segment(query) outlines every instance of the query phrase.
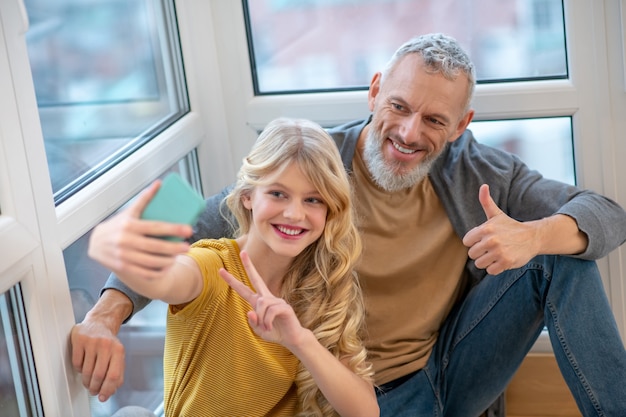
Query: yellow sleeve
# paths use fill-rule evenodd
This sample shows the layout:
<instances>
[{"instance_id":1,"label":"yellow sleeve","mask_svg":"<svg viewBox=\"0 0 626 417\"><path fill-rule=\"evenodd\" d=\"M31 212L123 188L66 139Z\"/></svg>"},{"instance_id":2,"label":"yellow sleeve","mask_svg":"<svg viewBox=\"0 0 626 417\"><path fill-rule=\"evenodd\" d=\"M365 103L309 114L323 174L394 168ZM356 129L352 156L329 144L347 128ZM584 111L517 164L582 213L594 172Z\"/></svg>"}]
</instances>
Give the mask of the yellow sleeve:
<instances>
[{"instance_id":1,"label":"yellow sleeve","mask_svg":"<svg viewBox=\"0 0 626 417\"><path fill-rule=\"evenodd\" d=\"M202 247L192 247L186 255L190 257L198 264L202 274L204 283L202 291L198 297L192 301L184 305L174 306L170 306L170 313L175 316L179 316L182 319L189 317L197 317L198 310L205 307L215 299L221 293L228 290L229 286L219 275L218 270L224 267L222 259L213 249Z\"/></svg>"}]
</instances>

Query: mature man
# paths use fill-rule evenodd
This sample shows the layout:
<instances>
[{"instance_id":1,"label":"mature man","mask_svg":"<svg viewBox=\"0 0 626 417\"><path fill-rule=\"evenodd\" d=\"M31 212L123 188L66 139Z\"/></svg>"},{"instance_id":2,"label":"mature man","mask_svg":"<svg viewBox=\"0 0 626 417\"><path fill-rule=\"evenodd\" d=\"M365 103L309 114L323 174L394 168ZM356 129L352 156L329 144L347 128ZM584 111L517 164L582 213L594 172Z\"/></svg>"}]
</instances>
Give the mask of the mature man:
<instances>
[{"instance_id":1,"label":"mature man","mask_svg":"<svg viewBox=\"0 0 626 417\"><path fill-rule=\"evenodd\" d=\"M330 130L353 180L357 210L366 250L358 271L363 288L367 312L367 345L376 373L379 402L382 416L477 416L498 398L545 325L549 331L557 361L583 415L623 415L626 411L626 353L609 306L594 259L600 258L626 241L626 212L614 202L593 192L543 178L512 155L477 143L467 127L475 113L470 107L475 81L474 65L455 40L439 33L414 38L399 48L383 71L373 76L368 97L371 116ZM123 320L147 302L128 291L113 276L95 307L72 332L73 362L90 391L108 397L119 387L123 368L123 349L115 337ZM187 238L215 237L230 234L228 224L219 214L219 195L207 199L207 208L194 233L187 226L144 222L135 218L119 218L91 239L100 250L90 254L102 263L126 262L138 268L163 268L177 254L187 251L187 243L166 242L149 236L175 235ZM127 241L124 255L110 252L111 242Z\"/></svg>"}]
</instances>

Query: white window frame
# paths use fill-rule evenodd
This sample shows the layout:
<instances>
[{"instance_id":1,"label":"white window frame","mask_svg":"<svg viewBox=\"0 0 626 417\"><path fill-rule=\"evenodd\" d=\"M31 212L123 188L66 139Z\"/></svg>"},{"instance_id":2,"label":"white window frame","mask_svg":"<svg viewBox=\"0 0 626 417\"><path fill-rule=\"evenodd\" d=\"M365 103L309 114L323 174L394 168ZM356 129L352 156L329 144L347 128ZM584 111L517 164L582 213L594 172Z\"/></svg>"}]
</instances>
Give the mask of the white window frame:
<instances>
[{"instance_id":1,"label":"white window frame","mask_svg":"<svg viewBox=\"0 0 626 417\"><path fill-rule=\"evenodd\" d=\"M27 14L22 0L3 0L0 5L0 106L3 116L0 120L0 247L0 290L4 291L21 282L44 414L55 416L84 416L89 414L89 401L87 392L71 365L69 333L74 323L74 318L62 251L160 175L167 168L196 148L203 156L203 161L217 171L225 173L220 183L231 177L230 155L228 140L213 141L208 138L228 138L214 49L206 43L204 49L192 48L199 38L212 39L210 6L202 1L179 1L177 12L191 108L190 112L141 149L55 208L30 67L25 36L29 26ZM209 180L204 187L206 195L218 190L215 180ZM187 6L192 5L204 15L194 15Z\"/></svg>"},{"instance_id":2,"label":"white window frame","mask_svg":"<svg viewBox=\"0 0 626 417\"><path fill-rule=\"evenodd\" d=\"M625 129L623 118L626 113L625 96L624 44L625 0L565 0L566 37L570 77L566 80L516 83L482 84L477 86L473 105L476 111L475 120L482 120L554 116L571 116L573 120L577 184L582 187L602 193L626 207L626 188L621 178L626 178L626 165L619 163L619 155L626 158L626 146L619 136ZM212 0L213 24L216 39L229 39L216 45L220 69L222 92L231 141L232 165L237 166L242 157L246 154L258 131L275 117L284 116L310 118L325 126L329 126L364 117L369 114L366 91L254 96L247 45L242 2ZM598 262L605 286L623 338L626 334L626 251L624 245ZM548 340L543 338L534 349L539 351L551 350ZM210 166L203 174L203 178L210 178Z\"/></svg>"},{"instance_id":3,"label":"white window frame","mask_svg":"<svg viewBox=\"0 0 626 417\"><path fill-rule=\"evenodd\" d=\"M23 4L16 0L0 2L0 91L0 110L3 116L0 120L0 246L0 290L4 291L19 283L22 287L24 305L43 407L45 415L59 415L74 416L74 412L87 406L86 398L72 398L78 387L69 359L67 341L73 318L62 253L55 236L57 227L50 181L46 168L46 157L37 112L37 108L24 35L29 27Z\"/></svg>"}]
</instances>

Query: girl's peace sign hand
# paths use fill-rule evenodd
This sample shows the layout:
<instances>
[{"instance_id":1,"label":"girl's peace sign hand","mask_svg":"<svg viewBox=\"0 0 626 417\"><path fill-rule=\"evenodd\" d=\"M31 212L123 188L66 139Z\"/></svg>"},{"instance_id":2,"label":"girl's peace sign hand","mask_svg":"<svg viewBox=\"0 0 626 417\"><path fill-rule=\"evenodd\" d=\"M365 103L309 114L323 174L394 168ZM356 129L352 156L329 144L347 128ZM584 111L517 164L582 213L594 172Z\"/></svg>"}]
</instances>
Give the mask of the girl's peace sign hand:
<instances>
[{"instance_id":1,"label":"girl's peace sign hand","mask_svg":"<svg viewBox=\"0 0 626 417\"><path fill-rule=\"evenodd\" d=\"M273 295L267 287L265 283L256 270L247 253L243 250L240 255L242 262L256 293L224 269L220 269L219 274L229 285L233 289L254 308L247 313L248 321L252 329L264 340L280 344L290 349L298 344L304 337L305 330L301 325L291 306L284 300Z\"/></svg>"}]
</instances>

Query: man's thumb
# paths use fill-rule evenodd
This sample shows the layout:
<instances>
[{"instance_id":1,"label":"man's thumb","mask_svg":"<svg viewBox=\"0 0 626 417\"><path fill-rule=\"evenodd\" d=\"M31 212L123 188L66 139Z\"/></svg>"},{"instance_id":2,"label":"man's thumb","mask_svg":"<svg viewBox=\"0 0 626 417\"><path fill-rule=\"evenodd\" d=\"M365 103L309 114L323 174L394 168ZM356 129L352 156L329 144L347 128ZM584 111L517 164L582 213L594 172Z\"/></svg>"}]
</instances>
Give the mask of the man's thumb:
<instances>
[{"instance_id":1,"label":"man's thumb","mask_svg":"<svg viewBox=\"0 0 626 417\"><path fill-rule=\"evenodd\" d=\"M489 186L486 184L482 184L479 190L479 200L481 205L488 220L501 213L503 213L491 197L489 191Z\"/></svg>"}]
</instances>

